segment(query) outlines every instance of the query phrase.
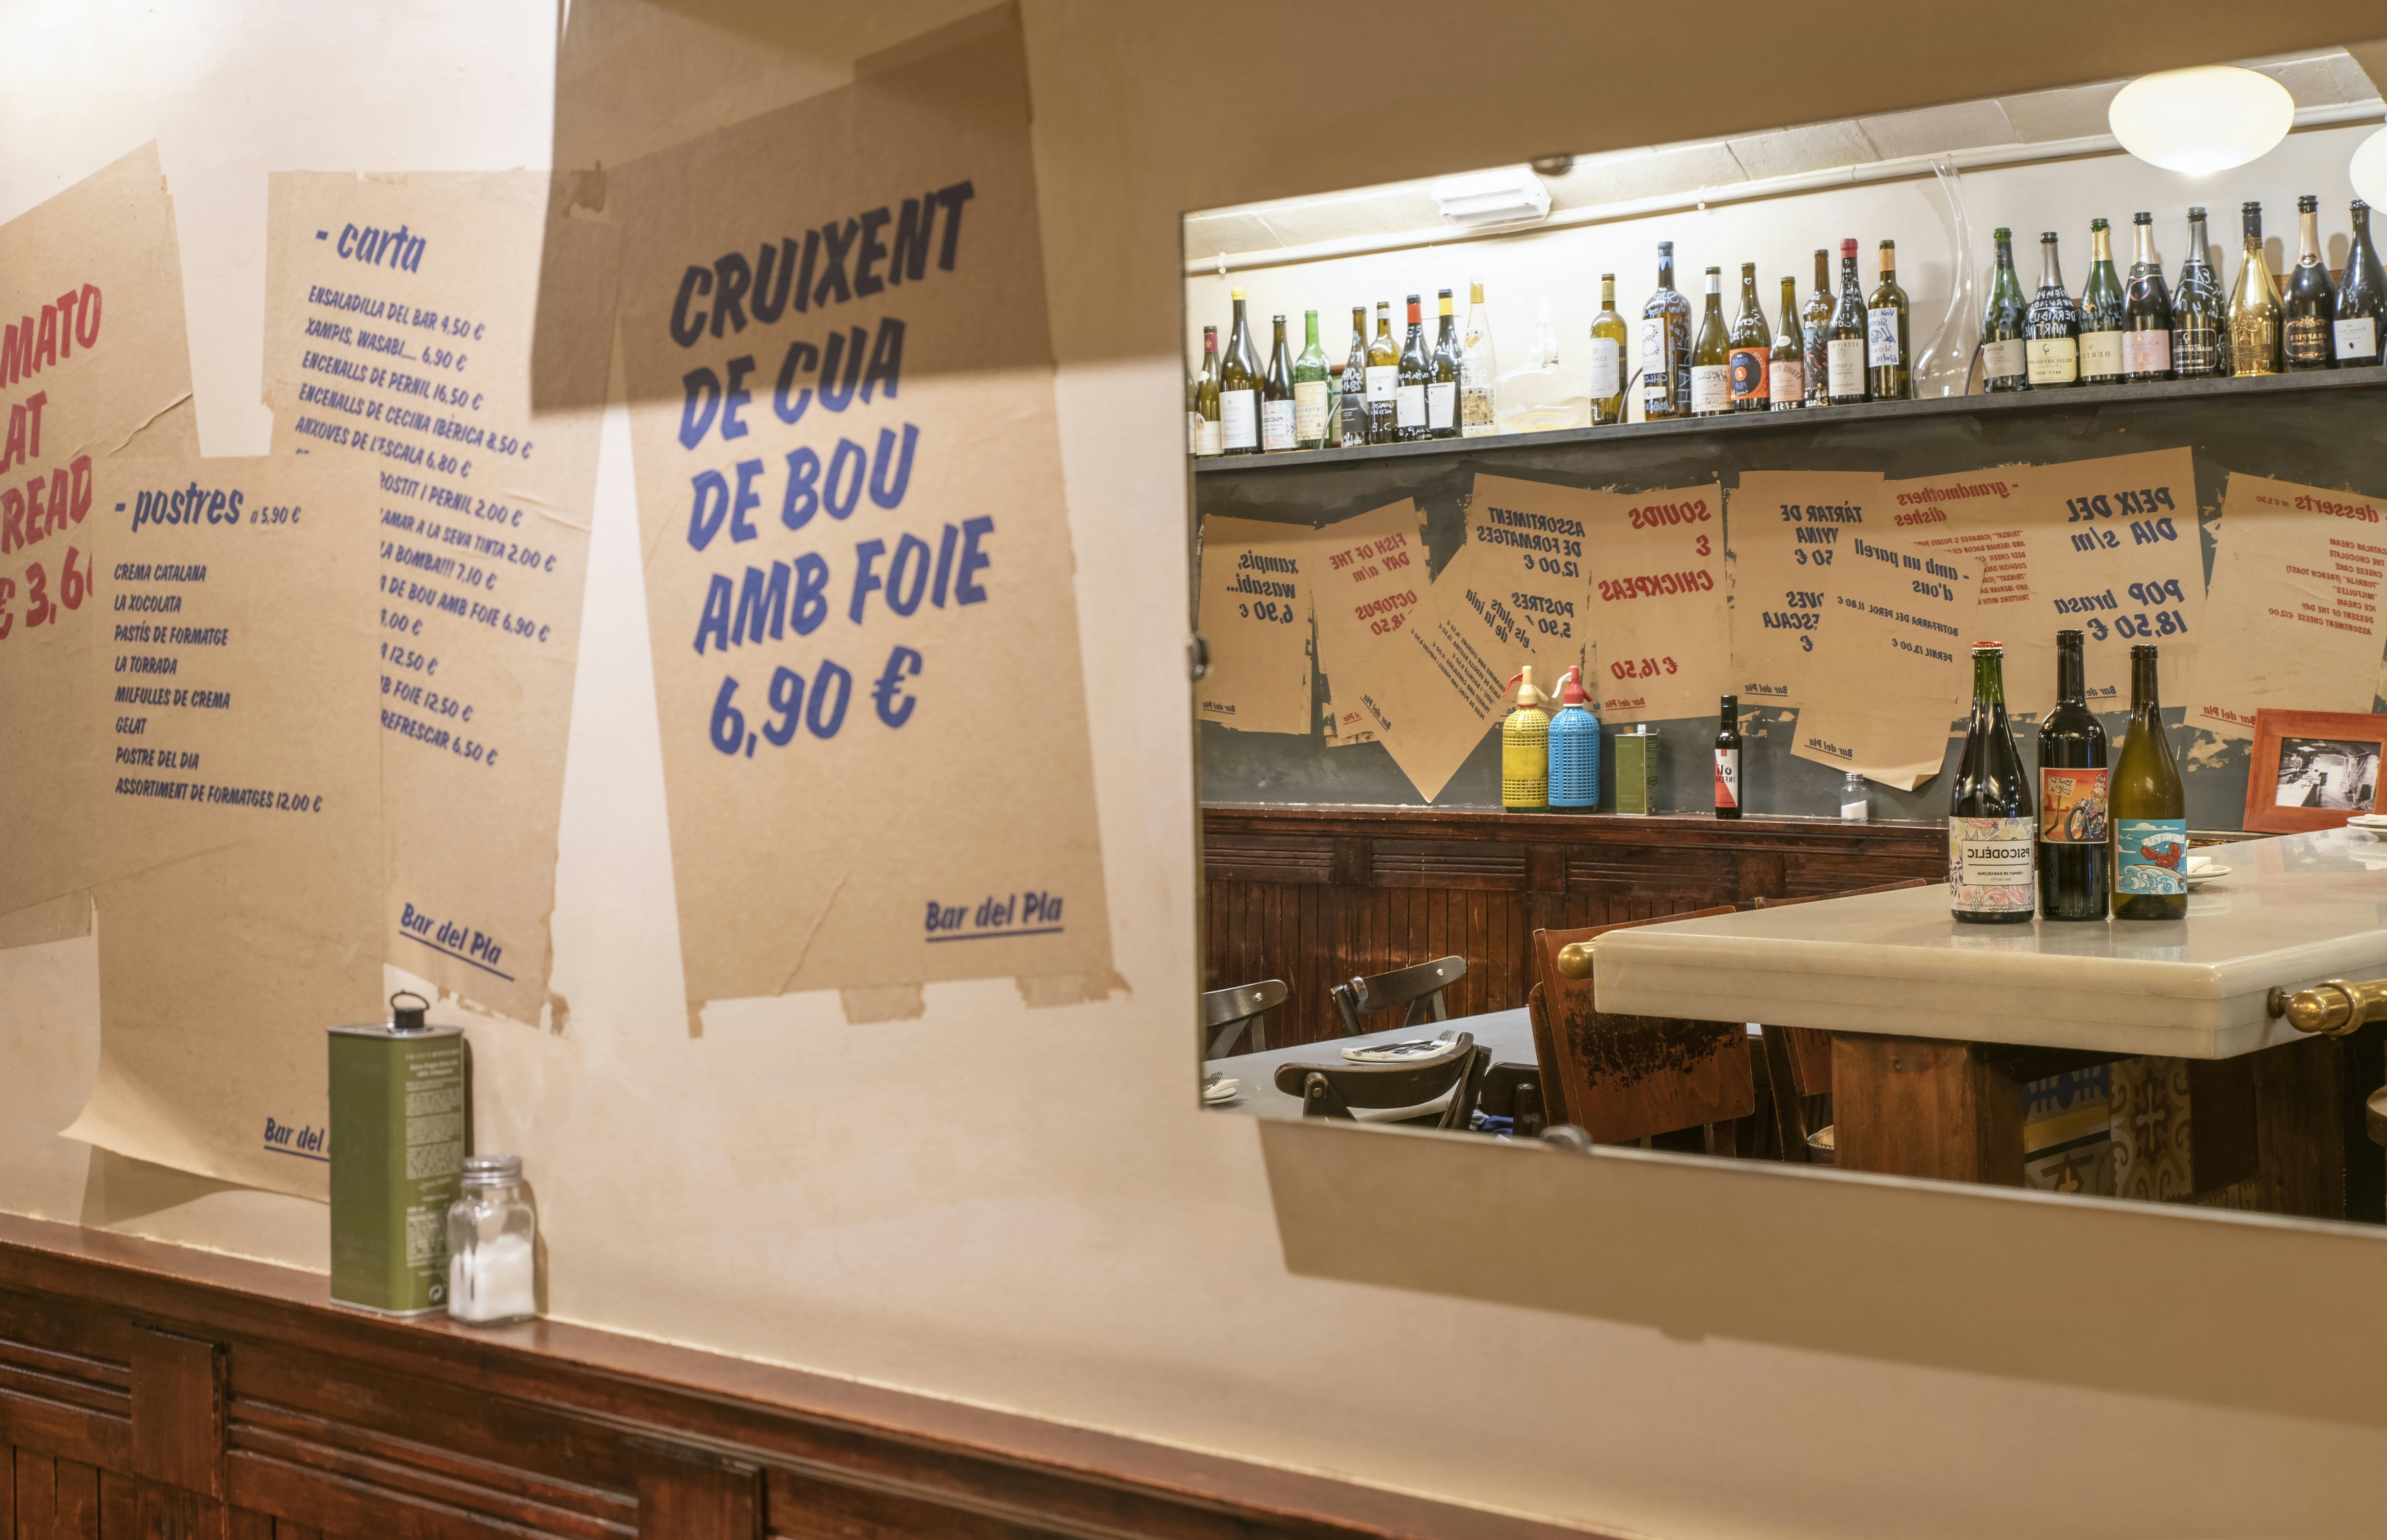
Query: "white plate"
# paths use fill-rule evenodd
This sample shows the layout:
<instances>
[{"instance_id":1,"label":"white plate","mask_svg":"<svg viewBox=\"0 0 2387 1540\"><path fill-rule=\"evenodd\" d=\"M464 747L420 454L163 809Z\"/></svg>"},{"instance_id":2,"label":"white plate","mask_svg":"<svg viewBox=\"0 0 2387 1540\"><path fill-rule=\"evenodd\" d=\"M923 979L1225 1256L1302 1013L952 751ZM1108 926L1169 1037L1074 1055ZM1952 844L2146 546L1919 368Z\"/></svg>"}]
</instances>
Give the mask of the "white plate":
<instances>
[{"instance_id":1,"label":"white plate","mask_svg":"<svg viewBox=\"0 0 2387 1540\"><path fill-rule=\"evenodd\" d=\"M1240 1081L1233 1079L1226 1079L1204 1087L1203 1097L1204 1105L1217 1105L1234 1100L1240 1093Z\"/></svg>"},{"instance_id":2,"label":"white plate","mask_svg":"<svg viewBox=\"0 0 2387 1540\"><path fill-rule=\"evenodd\" d=\"M2193 891L2206 882L2229 876L2233 869L2229 866L2216 864L2193 871L2183 873L2184 879L2189 890Z\"/></svg>"},{"instance_id":3,"label":"white plate","mask_svg":"<svg viewBox=\"0 0 2387 1540\"><path fill-rule=\"evenodd\" d=\"M1447 1030L1433 1038L1411 1039L1370 1045L1347 1046L1341 1051L1346 1062L1377 1065L1416 1063L1447 1056L1457 1036L1456 1030Z\"/></svg>"}]
</instances>

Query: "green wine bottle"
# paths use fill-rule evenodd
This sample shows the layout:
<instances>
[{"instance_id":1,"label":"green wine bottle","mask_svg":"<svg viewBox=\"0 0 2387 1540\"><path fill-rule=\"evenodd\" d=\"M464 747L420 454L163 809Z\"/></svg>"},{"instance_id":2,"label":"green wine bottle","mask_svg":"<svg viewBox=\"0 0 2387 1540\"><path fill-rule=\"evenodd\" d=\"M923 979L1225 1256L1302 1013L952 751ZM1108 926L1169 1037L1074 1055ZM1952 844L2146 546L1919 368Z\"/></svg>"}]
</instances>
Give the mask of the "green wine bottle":
<instances>
[{"instance_id":1,"label":"green wine bottle","mask_svg":"<svg viewBox=\"0 0 2387 1540\"><path fill-rule=\"evenodd\" d=\"M2180 774L2162 721L2157 690L2158 648L2152 644L2134 644L2131 650L2131 715L2113 775L2110 814L2114 829L2113 913L2116 920L2179 920L2187 916L2185 797Z\"/></svg>"},{"instance_id":2,"label":"green wine bottle","mask_svg":"<svg viewBox=\"0 0 2387 1540\"><path fill-rule=\"evenodd\" d=\"M1806 404L1805 382L1805 349L1802 324L1799 313L1796 279L1787 276L1781 280L1781 324L1772 347L1767 373L1769 410L1779 411L1802 409Z\"/></svg>"},{"instance_id":3,"label":"green wine bottle","mask_svg":"<svg viewBox=\"0 0 2387 1540\"><path fill-rule=\"evenodd\" d=\"M1728 356L1730 404L1735 412L1762 412L1768 410L1770 400L1769 372L1774 338L1757 293L1756 264L1749 261L1741 266L1739 311L1732 325Z\"/></svg>"},{"instance_id":4,"label":"green wine bottle","mask_svg":"<svg viewBox=\"0 0 2387 1540\"><path fill-rule=\"evenodd\" d=\"M2014 740L2002 693L2001 645L1977 642L1972 650L1975 673L1974 703L1952 788L1949 819L1951 905L1956 921L1977 924L2028 924L2034 914L2036 808Z\"/></svg>"},{"instance_id":5,"label":"green wine bottle","mask_svg":"<svg viewBox=\"0 0 2387 1540\"><path fill-rule=\"evenodd\" d=\"M2078 302L2078 366L2082 385L2108 385L2120 383L2125 371L2122 351L2125 298L2112 255L2109 221L2098 217L2090 221L2091 259L2090 273Z\"/></svg>"},{"instance_id":6,"label":"green wine bottle","mask_svg":"<svg viewBox=\"0 0 2387 1540\"><path fill-rule=\"evenodd\" d=\"M1589 384L1590 417L1593 426L1621 423L1626 420L1628 405L1625 356L1630 338L1629 329L1615 307L1615 274L1601 274L1601 309L1590 324Z\"/></svg>"},{"instance_id":7,"label":"green wine bottle","mask_svg":"<svg viewBox=\"0 0 2387 1540\"><path fill-rule=\"evenodd\" d=\"M2334 367L2333 325L2335 319L2335 292L2330 274L2319 249L2317 195L2299 196L2299 259L2287 279L2282 298L2282 353L2287 372L2318 371Z\"/></svg>"},{"instance_id":8,"label":"green wine bottle","mask_svg":"<svg viewBox=\"0 0 2387 1540\"><path fill-rule=\"evenodd\" d=\"M1867 311L1856 274L1858 241L1850 237L1840 242L1840 292L1828 327L1827 360L1827 402L1832 405L1856 404L1867 400Z\"/></svg>"},{"instance_id":9,"label":"green wine bottle","mask_svg":"<svg viewBox=\"0 0 2387 1540\"><path fill-rule=\"evenodd\" d=\"M1293 363L1295 448L1313 450L1326 446L1332 414L1330 404L1332 389L1329 363L1320 345L1318 311L1311 309L1305 312L1306 347Z\"/></svg>"},{"instance_id":10,"label":"green wine bottle","mask_svg":"<svg viewBox=\"0 0 2387 1540\"><path fill-rule=\"evenodd\" d=\"M1231 291L1233 309L1231 337L1221 363L1220 393L1224 454L1259 454L1259 404L1264 385L1263 374L1249 332L1244 290L1236 287Z\"/></svg>"},{"instance_id":11,"label":"green wine bottle","mask_svg":"<svg viewBox=\"0 0 2387 1540\"><path fill-rule=\"evenodd\" d=\"M2027 306L2014 261L2011 230L2001 226L1994 231L1995 266L1982 322L1983 389L1989 393L2012 393L2028 390L2025 322Z\"/></svg>"},{"instance_id":12,"label":"green wine bottle","mask_svg":"<svg viewBox=\"0 0 2387 1540\"><path fill-rule=\"evenodd\" d=\"M1831 289L1829 271L1830 251L1820 247L1813 252L1814 287L1802 308L1800 317L1806 350L1804 375L1808 405L1820 406L1829 403L1828 351L1835 302Z\"/></svg>"},{"instance_id":13,"label":"green wine bottle","mask_svg":"<svg viewBox=\"0 0 2387 1540\"><path fill-rule=\"evenodd\" d=\"M1913 394L1909 336L1909 300L1896 280L1894 241L1886 239L1879 243L1879 284L1866 304L1868 394L1874 401L1910 400Z\"/></svg>"},{"instance_id":14,"label":"green wine bottle","mask_svg":"<svg viewBox=\"0 0 2387 1540\"><path fill-rule=\"evenodd\" d=\"M1366 327L1366 306L1353 306L1351 344L1342 375L1338 395L1340 446L1344 448L1364 447L1370 441L1370 392L1368 382L1368 336Z\"/></svg>"},{"instance_id":15,"label":"green wine bottle","mask_svg":"<svg viewBox=\"0 0 2387 1540\"><path fill-rule=\"evenodd\" d=\"M1695 416L1719 415L1730 411L1729 335L1723 317L1720 290L1721 269L1712 265L1705 270L1706 287L1704 308L1691 359L1691 408Z\"/></svg>"},{"instance_id":16,"label":"green wine bottle","mask_svg":"<svg viewBox=\"0 0 2387 1540\"><path fill-rule=\"evenodd\" d=\"M1427 385L1427 417L1431 437L1448 438L1461 435L1458 415L1458 398L1463 372L1463 349L1454 317L1452 290L1446 288L1438 291L1439 325L1432 357L1433 375Z\"/></svg>"},{"instance_id":17,"label":"green wine bottle","mask_svg":"<svg viewBox=\"0 0 2387 1540\"><path fill-rule=\"evenodd\" d=\"M1426 391L1433 377L1433 366L1422 322L1421 296L1413 294L1407 297L1407 331L1403 349L1397 360L1397 379L1396 394L1396 429L1398 441L1423 441L1431 436L1426 415Z\"/></svg>"},{"instance_id":18,"label":"green wine bottle","mask_svg":"<svg viewBox=\"0 0 2387 1540\"><path fill-rule=\"evenodd\" d=\"M1195 385L1191 426L1194 455L1205 458L1219 455L1224 448L1220 414L1220 365L1216 325L1204 326L1204 362Z\"/></svg>"},{"instance_id":19,"label":"green wine bottle","mask_svg":"<svg viewBox=\"0 0 2387 1540\"><path fill-rule=\"evenodd\" d=\"M1370 420L1369 443L1383 444L1399 441L1399 432L1396 423L1396 399L1399 382L1400 347L1391 335L1390 301L1379 300L1376 306L1376 332L1367 352L1365 381Z\"/></svg>"},{"instance_id":20,"label":"green wine bottle","mask_svg":"<svg viewBox=\"0 0 2387 1540\"><path fill-rule=\"evenodd\" d=\"M2069 629L2057 631L2057 702L2040 726L2038 764L2040 809L2038 871L2042 918L2059 921L2103 921L2108 915L2109 776L2107 736L2085 701L2084 633Z\"/></svg>"},{"instance_id":21,"label":"green wine bottle","mask_svg":"<svg viewBox=\"0 0 2387 1540\"><path fill-rule=\"evenodd\" d=\"M2370 366L2381 361L2382 308L2387 308L2387 279L2369 234L2369 205L2357 197L2351 206L2353 234L2335 299L2333 332L2334 356L2339 367Z\"/></svg>"},{"instance_id":22,"label":"green wine bottle","mask_svg":"<svg viewBox=\"0 0 2387 1540\"><path fill-rule=\"evenodd\" d=\"M1273 335L1271 356L1263 378L1261 413L1262 451L1283 452L1295 448L1296 422L1292 355L1286 334L1286 317L1281 314L1272 318Z\"/></svg>"}]
</instances>

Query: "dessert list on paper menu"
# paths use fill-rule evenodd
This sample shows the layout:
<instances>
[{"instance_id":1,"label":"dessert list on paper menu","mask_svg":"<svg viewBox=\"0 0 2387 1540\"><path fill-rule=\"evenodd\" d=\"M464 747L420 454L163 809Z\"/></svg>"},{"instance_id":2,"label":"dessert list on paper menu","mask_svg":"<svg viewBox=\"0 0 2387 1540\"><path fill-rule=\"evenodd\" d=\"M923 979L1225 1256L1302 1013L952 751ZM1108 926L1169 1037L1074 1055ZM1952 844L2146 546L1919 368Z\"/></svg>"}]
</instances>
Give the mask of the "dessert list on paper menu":
<instances>
[{"instance_id":1,"label":"dessert list on paper menu","mask_svg":"<svg viewBox=\"0 0 2387 1540\"><path fill-rule=\"evenodd\" d=\"M547 174L515 172L374 176L306 172L273 174L269 184L269 298L265 376L275 414L274 450L364 467L380 580L366 607L378 631L378 715L391 857L382 918L387 961L519 1021L537 1022L546 1000L558 823L585 574L605 358L601 346L558 349L541 366L569 405L542 411L532 398L534 321L538 313L602 316L612 301L612 230L587 221L549 218Z\"/></svg>"},{"instance_id":2,"label":"dessert list on paper menu","mask_svg":"<svg viewBox=\"0 0 2387 1540\"><path fill-rule=\"evenodd\" d=\"M2353 493L2232 473L2228 480L2208 613L2218 618L2184 692L2187 724L2227 739L2252 739L2256 713L2264 709L2369 713L2380 674L2382 642L2381 587L2387 585L2387 532L2379 500Z\"/></svg>"}]
</instances>

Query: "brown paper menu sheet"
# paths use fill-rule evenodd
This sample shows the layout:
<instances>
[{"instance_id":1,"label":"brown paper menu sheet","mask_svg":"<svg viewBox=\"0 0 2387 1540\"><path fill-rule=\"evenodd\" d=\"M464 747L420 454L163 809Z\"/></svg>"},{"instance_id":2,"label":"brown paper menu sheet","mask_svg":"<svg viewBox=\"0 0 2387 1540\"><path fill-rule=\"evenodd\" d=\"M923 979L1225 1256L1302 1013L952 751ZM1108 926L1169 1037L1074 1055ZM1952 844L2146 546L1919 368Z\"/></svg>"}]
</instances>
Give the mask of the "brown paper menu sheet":
<instances>
[{"instance_id":1,"label":"brown paper menu sheet","mask_svg":"<svg viewBox=\"0 0 2387 1540\"><path fill-rule=\"evenodd\" d=\"M1887 535L1889 520L1880 496L1884 479L1876 472L1742 472L1737 486L1727 494L1733 675L1743 706L1803 704L1817 636L1834 609L1842 545L1855 534Z\"/></svg>"},{"instance_id":2,"label":"brown paper menu sheet","mask_svg":"<svg viewBox=\"0 0 2387 1540\"><path fill-rule=\"evenodd\" d=\"M13 788L0 820L0 916L68 895L92 880L90 835L57 768L97 751L90 716L80 709L82 654L103 637L108 620L88 600L95 575L90 523L96 463L115 452L197 453L180 265L172 206L151 143L0 226L0 784ZM0 926L0 934L43 935L57 927ZM58 915L88 915L86 904L57 906Z\"/></svg>"},{"instance_id":3,"label":"brown paper menu sheet","mask_svg":"<svg viewBox=\"0 0 2387 1540\"><path fill-rule=\"evenodd\" d=\"M1806 701L1799 712L1793 755L1909 790L1939 773L1945 756L1950 724L1970 694L1971 661L1964 623L1973 612L1977 574L1952 551L1881 539L1852 533L1835 559L1831 617L1817 633Z\"/></svg>"},{"instance_id":4,"label":"brown paper menu sheet","mask_svg":"<svg viewBox=\"0 0 2387 1540\"><path fill-rule=\"evenodd\" d=\"M99 1069L88 1101L66 1136L147 1161L302 1197L326 1196L322 1028L379 1016L382 827L374 699L378 645L370 468L320 460L120 457L95 461L85 532L97 573L88 595L110 628L77 682L81 707L107 752L72 769L72 790L92 806L101 1018Z\"/></svg>"},{"instance_id":5,"label":"brown paper menu sheet","mask_svg":"<svg viewBox=\"0 0 2387 1540\"><path fill-rule=\"evenodd\" d=\"M1452 612L1468 648L1487 661L1504 682L1530 663L1539 688L1555 698L1561 675L1571 665L1585 669L1586 691L1597 692L1589 677L1588 584L1585 550L1601 501L1597 493L1552 484L1477 472L1466 499L1461 549L1435 578L1436 585L1456 583L1463 604ZM1505 687L1491 713L1496 721L1504 714L1512 695Z\"/></svg>"},{"instance_id":6,"label":"brown paper menu sheet","mask_svg":"<svg viewBox=\"0 0 2387 1540\"><path fill-rule=\"evenodd\" d=\"M383 625L379 699L390 858L383 912L387 961L518 1021L537 1022L547 995L557 839L596 468L599 410L533 412L532 334L542 282L572 291L544 297L601 326L613 301L614 231L601 223L549 217L549 176L519 171L448 174L274 173L269 180L269 273L264 381L275 415L274 449L367 466L377 497L357 511L375 527L383 583L369 607ZM586 377L568 383L571 399L602 398L606 351L593 347L563 353Z\"/></svg>"},{"instance_id":7,"label":"brown paper menu sheet","mask_svg":"<svg viewBox=\"0 0 2387 1540\"><path fill-rule=\"evenodd\" d=\"M1380 741L1425 801L1435 798L1483 735L1484 718L1464 703L1454 702L1440 626L1456 601L1456 586L1431 580L1421 511L1412 499L1405 498L1321 529L1320 576L1315 593L1319 666L1331 683L1338 741ZM1497 691L1480 678L1473 680L1476 695L1487 698Z\"/></svg>"},{"instance_id":8,"label":"brown paper menu sheet","mask_svg":"<svg viewBox=\"0 0 2387 1540\"><path fill-rule=\"evenodd\" d=\"M2204 644L2183 676L2165 651L2165 692L2186 705L2186 724L2224 738L2252 739L2256 712L2266 709L2368 713L2380 675L2383 629L2380 596L2387 578L2387 531L2380 499L2347 492L2233 473L2225 485L2222 537L2217 545Z\"/></svg>"},{"instance_id":9,"label":"brown paper menu sheet","mask_svg":"<svg viewBox=\"0 0 2387 1540\"><path fill-rule=\"evenodd\" d=\"M1307 735L1311 729L1313 630L1311 599L1323 544L1308 527L1206 515L1202 522L1201 584L1197 624L1208 649L1208 670L1195 688L1200 720L1244 731Z\"/></svg>"},{"instance_id":10,"label":"brown paper menu sheet","mask_svg":"<svg viewBox=\"0 0 2387 1540\"><path fill-rule=\"evenodd\" d=\"M1586 686L1599 701L1599 715L1610 724L1654 721L1710 714L1731 682L1733 660L1721 487L1711 484L1629 494L1598 492L1587 522L1598 536L1590 562L1586 615L1595 667L1586 670Z\"/></svg>"},{"instance_id":11,"label":"brown paper menu sheet","mask_svg":"<svg viewBox=\"0 0 2387 1540\"><path fill-rule=\"evenodd\" d=\"M877 1016L886 996L932 980L1014 977L1030 1000L1097 997L1114 984L1033 182L1023 41L1011 23L610 171L607 215L623 229L620 305L685 977L690 1004L836 988Z\"/></svg>"}]
</instances>

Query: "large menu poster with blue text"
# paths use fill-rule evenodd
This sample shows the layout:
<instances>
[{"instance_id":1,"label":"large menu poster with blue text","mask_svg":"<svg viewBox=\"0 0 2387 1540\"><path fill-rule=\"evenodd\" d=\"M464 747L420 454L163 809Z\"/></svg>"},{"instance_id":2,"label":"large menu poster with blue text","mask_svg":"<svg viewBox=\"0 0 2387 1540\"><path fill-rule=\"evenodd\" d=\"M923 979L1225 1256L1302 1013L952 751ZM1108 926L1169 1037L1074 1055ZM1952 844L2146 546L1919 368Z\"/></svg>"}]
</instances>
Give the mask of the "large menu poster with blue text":
<instances>
[{"instance_id":1,"label":"large menu poster with blue text","mask_svg":"<svg viewBox=\"0 0 2387 1540\"><path fill-rule=\"evenodd\" d=\"M1013 977L1031 1002L1086 998L1110 987L1110 950L1042 277L1021 38L1009 23L609 173L607 213L623 231L620 306L687 996L702 1002L839 989L852 1017L910 1014L930 980Z\"/></svg>"}]
</instances>

